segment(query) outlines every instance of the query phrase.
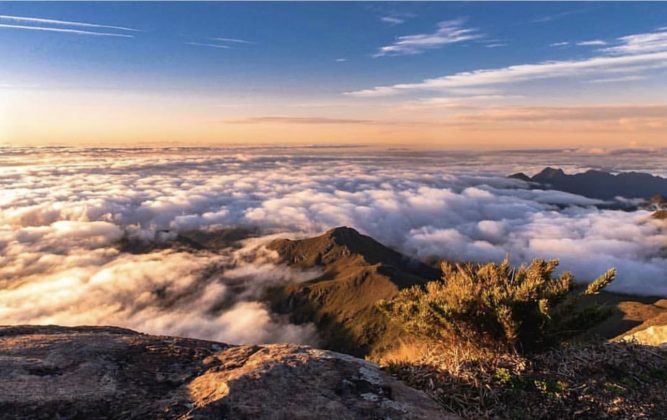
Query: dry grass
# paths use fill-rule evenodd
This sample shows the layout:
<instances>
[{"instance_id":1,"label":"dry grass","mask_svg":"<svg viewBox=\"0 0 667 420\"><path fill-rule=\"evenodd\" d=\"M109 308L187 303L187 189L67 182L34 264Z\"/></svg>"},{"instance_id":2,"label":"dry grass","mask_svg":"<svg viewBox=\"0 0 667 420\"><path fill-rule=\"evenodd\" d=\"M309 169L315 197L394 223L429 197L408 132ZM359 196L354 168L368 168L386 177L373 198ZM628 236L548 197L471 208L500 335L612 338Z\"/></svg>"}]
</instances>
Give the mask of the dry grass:
<instances>
[{"instance_id":1,"label":"dry grass","mask_svg":"<svg viewBox=\"0 0 667 420\"><path fill-rule=\"evenodd\" d=\"M448 410L468 418L662 418L667 410L667 350L630 343L605 343L554 349L540 354L525 356L514 353L492 354L473 349L464 350L459 347L432 347L415 359L413 353L408 360L387 362L386 368L409 385L424 390Z\"/></svg>"}]
</instances>

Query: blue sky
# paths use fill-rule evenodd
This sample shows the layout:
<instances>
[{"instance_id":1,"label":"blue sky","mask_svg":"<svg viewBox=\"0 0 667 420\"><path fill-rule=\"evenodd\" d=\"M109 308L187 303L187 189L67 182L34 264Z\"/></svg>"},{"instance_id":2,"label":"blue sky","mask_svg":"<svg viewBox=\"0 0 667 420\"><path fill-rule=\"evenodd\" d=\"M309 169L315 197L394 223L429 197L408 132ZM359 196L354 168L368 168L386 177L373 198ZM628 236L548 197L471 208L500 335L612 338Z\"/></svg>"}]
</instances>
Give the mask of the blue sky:
<instances>
[{"instance_id":1,"label":"blue sky","mask_svg":"<svg viewBox=\"0 0 667 420\"><path fill-rule=\"evenodd\" d=\"M663 3L350 3L56 3L0 2L0 89L11 90L13 95L45 93L67 100L66 92L114 92L119 95L154 95L179 96L190 101L213 101L229 107L231 100L256 106L252 112L233 112L228 116L256 118L283 115L284 109L265 109L267 104L282 101L307 104L339 104L339 108L313 116L317 118L349 119L359 111L345 112L345 108L367 107L362 113L367 121L378 119L368 107L443 98L443 93L420 85L425 80L478 71L554 61L585 61L597 57L616 57L637 51L612 50L628 44L621 37L667 33L667 4ZM576 70L565 75L565 81L539 75L499 89L488 85L464 84L473 94L451 90L445 92L450 99L487 96L472 101L506 100L519 105L548 106L599 105L613 100L618 104L663 105L666 70L661 57L647 57L630 70L620 63L621 72L599 77L593 67L588 80L572 83ZM416 84L378 96L378 88ZM313 115L290 112L291 117L309 118ZM50 19L64 22L45 22L36 19ZM660 37L658 48L667 48Z\"/></svg>"}]
</instances>

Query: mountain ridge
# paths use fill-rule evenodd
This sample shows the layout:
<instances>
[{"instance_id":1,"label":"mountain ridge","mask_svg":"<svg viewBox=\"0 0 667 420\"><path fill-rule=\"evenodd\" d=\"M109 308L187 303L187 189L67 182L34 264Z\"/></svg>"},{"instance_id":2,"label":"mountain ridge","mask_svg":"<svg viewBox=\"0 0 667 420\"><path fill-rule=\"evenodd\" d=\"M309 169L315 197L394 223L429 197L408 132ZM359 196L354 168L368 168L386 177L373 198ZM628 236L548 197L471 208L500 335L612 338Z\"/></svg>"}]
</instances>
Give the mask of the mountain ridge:
<instances>
[{"instance_id":1,"label":"mountain ridge","mask_svg":"<svg viewBox=\"0 0 667 420\"><path fill-rule=\"evenodd\" d=\"M667 179L647 173L630 171L613 174L609 172L591 169L583 173L567 174L560 168L547 167L532 177L521 172L510 175L509 178L517 179L544 187L602 200L612 200L619 196L629 199L641 199L648 200L655 195L667 196Z\"/></svg>"},{"instance_id":2,"label":"mountain ridge","mask_svg":"<svg viewBox=\"0 0 667 420\"><path fill-rule=\"evenodd\" d=\"M288 314L295 323L314 322L325 342L325 347L359 356L371 354L392 345L398 340L399 331L390 326L375 306L378 300L392 298L402 289L416 285L423 284L440 276L440 271L407 257L348 227L337 227L315 237L295 240L279 239L272 242L266 247L277 252L282 263L303 269L318 268L324 273L316 279L301 283L291 284L273 292L272 305L277 312Z\"/></svg>"}]
</instances>

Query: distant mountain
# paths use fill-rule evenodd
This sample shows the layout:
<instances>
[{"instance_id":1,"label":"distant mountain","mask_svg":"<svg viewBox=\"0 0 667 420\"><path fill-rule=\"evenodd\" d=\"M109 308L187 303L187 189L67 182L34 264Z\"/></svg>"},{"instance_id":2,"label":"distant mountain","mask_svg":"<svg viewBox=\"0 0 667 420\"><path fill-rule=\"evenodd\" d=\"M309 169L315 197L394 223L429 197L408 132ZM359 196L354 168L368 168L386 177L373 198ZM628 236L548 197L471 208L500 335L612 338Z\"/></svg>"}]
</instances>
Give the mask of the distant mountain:
<instances>
[{"instance_id":1,"label":"distant mountain","mask_svg":"<svg viewBox=\"0 0 667 420\"><path fill-rule=\"evenodd\" d=\"M271 242L267 247L277 252L284 263L301 268L318 268L324 273L317 279L302 283L292 284L273 295L274 309L280 312L289 314L294 322L314 322L325 342L325 347L357 355L366 355L393 345L398 335L398 331L393 330L375 307L375 303L381 299L392 299L401 289L441 277L440 271L407 257L348 227L338 227L316 237L299 240L282 239Z\"/></svg>"},{"instance_id":2,"label":"distant mountain","mask_svg":"<svg viewBox=\"0 0 667 420\"><path fill-rule=\"evenodd\" d=\"M618 196L630 199L643 199L647 200L656 195L667 196L667 179L646 173L634 172L626 172L615 175L607 172L596 170L591 170L581 173L568 175L561 169L548 167L531 178L523 173L514 174L509 177L538 184L542 187L558 190L593 198L605 200L611 200Z\"/></svg>"}]
</instances>

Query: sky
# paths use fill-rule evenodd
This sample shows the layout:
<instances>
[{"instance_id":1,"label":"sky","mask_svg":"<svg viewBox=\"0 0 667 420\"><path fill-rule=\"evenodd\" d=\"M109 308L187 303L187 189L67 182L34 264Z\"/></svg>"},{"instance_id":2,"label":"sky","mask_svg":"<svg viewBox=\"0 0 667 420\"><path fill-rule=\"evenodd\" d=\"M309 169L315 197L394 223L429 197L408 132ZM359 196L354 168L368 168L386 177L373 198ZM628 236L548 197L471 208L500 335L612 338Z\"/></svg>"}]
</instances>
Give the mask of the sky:
<instances>
[{"instance_id":1,"label":"sky","mask_svg":"<svg viewBox=\"0 0 667 420\"><path fill-rule=\"evenodd\" d=\"M154 145L343 144L397 145L431 148L480 149L578 147L624 148L665 146L667 138L667 3L502 3L422 3L418 2L274 3L0 2L0 145L104 145L115 146Z\"/></svg>"}]
</instances>

